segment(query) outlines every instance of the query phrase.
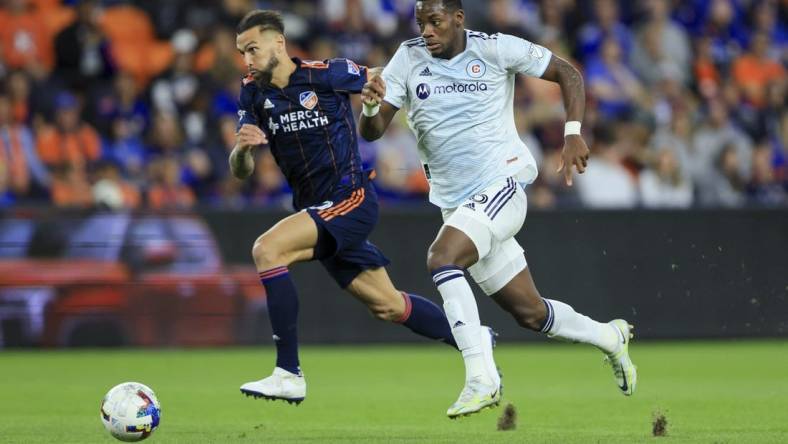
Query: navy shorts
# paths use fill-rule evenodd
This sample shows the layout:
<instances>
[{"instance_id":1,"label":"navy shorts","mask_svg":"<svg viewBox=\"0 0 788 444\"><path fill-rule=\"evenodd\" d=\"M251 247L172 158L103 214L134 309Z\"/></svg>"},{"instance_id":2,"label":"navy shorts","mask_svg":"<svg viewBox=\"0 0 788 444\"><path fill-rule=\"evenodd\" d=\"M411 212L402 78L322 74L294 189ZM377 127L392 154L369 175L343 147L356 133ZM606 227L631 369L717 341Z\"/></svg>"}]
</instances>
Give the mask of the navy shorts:
<instances>
[{"instance_id":1,"label":"navy shorts","mask_svg":"<svg viewBox=\"0 0 788 444\"><path fill-rule=\"evenodd\" d=\"M305 209L318 226L318 240L314 250L314 259L319 260L328 272L341 288L346 288L363 270L379 268L388 265L389 261L378 248L367 239L377 223L379 210L377 196L371 182L366 181L363 186L333 201L328 201L321 205Z\"/></svg>"}]
</instances>

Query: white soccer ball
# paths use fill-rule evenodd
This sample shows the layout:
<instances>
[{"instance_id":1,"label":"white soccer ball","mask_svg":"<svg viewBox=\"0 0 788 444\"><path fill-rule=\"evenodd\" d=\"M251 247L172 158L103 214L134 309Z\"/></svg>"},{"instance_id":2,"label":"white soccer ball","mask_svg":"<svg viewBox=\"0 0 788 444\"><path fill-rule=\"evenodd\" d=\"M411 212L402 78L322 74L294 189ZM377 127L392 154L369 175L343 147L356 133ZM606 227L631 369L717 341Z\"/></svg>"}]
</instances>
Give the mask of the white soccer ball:
<instances>
[{"instance_id":1,"label":"white soccer ball","mask_svg":"<svg viewBox=\"0 0 788 444\"><path fill-rule=\"evenodd\" d=\"M112 388L104 397L101 404L100 413L102 422L111 435L121 441L131 442L143 440L152 434L159 425L161 412L160 405L152 389L143 384L135 382L124 382Z\"/></svg>"}]
</instances>

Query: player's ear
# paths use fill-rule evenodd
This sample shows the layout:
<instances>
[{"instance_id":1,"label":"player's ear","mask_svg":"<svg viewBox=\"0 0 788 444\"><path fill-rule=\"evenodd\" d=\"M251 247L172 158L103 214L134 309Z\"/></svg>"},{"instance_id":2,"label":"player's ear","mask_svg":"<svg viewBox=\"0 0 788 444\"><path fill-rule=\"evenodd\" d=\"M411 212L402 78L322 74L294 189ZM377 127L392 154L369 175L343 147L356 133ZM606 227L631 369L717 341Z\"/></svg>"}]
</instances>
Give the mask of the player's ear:
<instances>
[{"instance_id":1,"label":"player's ear","mask_svg":"<svg viewBox=\"0 0 788 444\"><path fill-rule=\"evenodd\" d=\"M455 20L460 28L464 28L464 11L461 9L457 9L459 10L455 11L454 16Z\"/></svg>"}]
</instances>

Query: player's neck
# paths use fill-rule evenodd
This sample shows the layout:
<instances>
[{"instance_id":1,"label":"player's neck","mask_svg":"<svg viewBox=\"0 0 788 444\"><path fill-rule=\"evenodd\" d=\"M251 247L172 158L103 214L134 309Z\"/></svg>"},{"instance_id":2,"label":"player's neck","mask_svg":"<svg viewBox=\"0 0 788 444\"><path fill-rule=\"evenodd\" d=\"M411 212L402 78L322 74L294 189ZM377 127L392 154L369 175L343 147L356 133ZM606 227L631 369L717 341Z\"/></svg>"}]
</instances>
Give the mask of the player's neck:
<instances>
[{"instance_id":1,"label":"player's neck","mask_svg":"<svg viewBox=\"0 0 788 444\"><path fill-rule=\"evenodd\" d=\"M454 50L450 53L446 55L446 59L448 60L452 59L459 54L465 51L467 44L467 35L464 29L461 34L455 41Z\"/></svg>"},{"instance_id":2,"label":"player's neck","mask_svg":"<svg viewBox=\"0 0 788 444\"><path fill-rule=\"evenodd\" d=\"M290 77L296 69L296 64L289 58L287 58L275 68L273 72L271 80L271 84L276 87L282 89L288 86Z\"/></svg>"}]
</instances>

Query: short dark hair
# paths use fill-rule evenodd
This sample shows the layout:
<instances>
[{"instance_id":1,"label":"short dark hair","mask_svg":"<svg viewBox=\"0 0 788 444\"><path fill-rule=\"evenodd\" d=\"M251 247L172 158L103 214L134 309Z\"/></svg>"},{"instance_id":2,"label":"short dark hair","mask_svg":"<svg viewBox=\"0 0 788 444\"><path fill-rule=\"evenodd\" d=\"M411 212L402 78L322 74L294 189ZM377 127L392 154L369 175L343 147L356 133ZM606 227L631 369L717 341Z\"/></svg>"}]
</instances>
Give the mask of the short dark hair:
<instances>
[{"instance_id":1,"label":"short dark hair","mask_svg":"<svg viewBox=\"0 0 788 444\"><path fill-rule=\"evenodd\" d=\"M270 10L262 10L258 9L249 12L243 17L237 26L236 33L240 34L252 28L259 27L261 31L272 30L284 35L284 24L282 16L278 11Z\"/></svg>"},{"instance_id":2,"label":"short dark hair","mask_svg":"<svg viewBox=\"0 0 788 444\"><path fill-rule=\"evenodd\" d=\"M440 2L443 7L446 11L451 13L461 9L463 9L462 0L421 0L424 1Z\"/></svg>"},{"instance_id":3,"label":"short dark hair","mask_svg":"<svg viewBox=\"0 0 788 444\"><path fill-rule=\"evenodd\" d=\"M454 12L458 10L463 9L462 0L442 0L442 5L443 3L444 9L448 12Z\"/></svg>"}]
</instances>

